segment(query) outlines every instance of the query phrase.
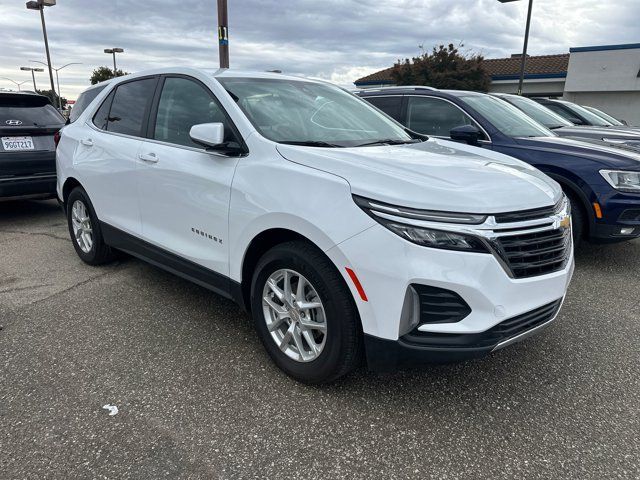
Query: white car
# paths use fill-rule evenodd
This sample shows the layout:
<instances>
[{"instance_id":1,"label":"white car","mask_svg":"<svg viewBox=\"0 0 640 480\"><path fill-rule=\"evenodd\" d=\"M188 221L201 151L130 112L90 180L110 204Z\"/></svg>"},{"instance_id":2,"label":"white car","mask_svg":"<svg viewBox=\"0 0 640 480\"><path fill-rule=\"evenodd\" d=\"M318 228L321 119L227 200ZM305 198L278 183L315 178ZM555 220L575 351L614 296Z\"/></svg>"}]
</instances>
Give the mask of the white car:
<instances>
[{"instance_id":1,"label":"white car","mask_svg":"<svg viewBox=\"0 0 640 480\"><path fill-rule=\"evenodd\" d=\"M289 375L309 383L329 382L351 371L363 359L376 370L425 361L452 361L484 355L529 335L552 322L560 308L574 267L569 208L559 185L529 165L497 153L447 141L419 138L364 101L331 84L278 74L169 68L120 77L106 86L72 124L63 129L57 151L57 192L65 209L75 250L82 260L93 265L111 260L116 250L126 252L235 300L250 312L260 339L277 365Z\"/></svg>"}]
</instances>

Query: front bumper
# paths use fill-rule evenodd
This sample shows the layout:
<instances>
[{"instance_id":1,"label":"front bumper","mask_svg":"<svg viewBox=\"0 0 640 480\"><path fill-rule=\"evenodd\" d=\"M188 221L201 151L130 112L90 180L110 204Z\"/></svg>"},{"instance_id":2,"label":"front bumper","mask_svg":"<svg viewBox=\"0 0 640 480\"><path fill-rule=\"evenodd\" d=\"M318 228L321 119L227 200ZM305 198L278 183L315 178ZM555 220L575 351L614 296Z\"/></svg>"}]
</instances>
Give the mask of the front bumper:
<instances>
[{"instance_id":1,"label":"front bumper","mask_svg":"<svg viewBox=\"0 0 640 480\"><path fill-rule=\"evenodd\" d=\"M626 193L608 190L605 194L598 195L597 200L600 205L603 215L603 219L595 219L595 223L592 224L589 240L595 243L609 243L630 240L640 237L640 194Z\"/></svg>"},{"instance_id":2,"label":"front bumper","mask_svg":"<svg viewBox=\"0 0 640 480\"><path fill-rule=\"evenodd\" d=\"M476 334L422 334L418 331L412 332L394 341L365 334L365 350L369 368L374 371L395 370L397 367L430 363L449 363L478 358L517 342L521 341L545 328L555 320L562 304L563 298L524 314L506 320L486 331Z\"/></svg>"},{"instance_id":3,"label":"front bumper","mask_svg":"<svg viewBox=\"0 0 640 480\"><path fill-rule=\"evenodd\" d=\"M368 364L378 370L385 364L392 366L412 362L449 362L486 355L510 338L495 338L487 343L476 343L481 337L499 324L558 301L564 297L574 270L573 252L562 269L547 274L522 278L512 278L494 255L483 253L471 253L422 247L404 240L380 225L375 226L343 242L327 252L336 265L349 266L355 272L366 294L367 302L360 297L350 278L345 275L345 280L351 289L358 308L366 341ZM422 322L417 325L406 321L407 299L412 285L424 285L454 292L470 307L470 313L460 320L449 323ZM455 338L462 343L452 344L422 342L408 333L417 331L425 338Z\"/></svg>"},{"instance_id":4,"label":"front bumper","mask_svg":"<svg viewBox=\"0 0 640 480\"><path fill-rule=\"evenodd\" d=\"M15 197L23 197L43 195L50 195L52 196L56 194L56 173L49 173L47 174L38 174L19 176L0 177L0 198Z\"/></svg>"}]
</instances>

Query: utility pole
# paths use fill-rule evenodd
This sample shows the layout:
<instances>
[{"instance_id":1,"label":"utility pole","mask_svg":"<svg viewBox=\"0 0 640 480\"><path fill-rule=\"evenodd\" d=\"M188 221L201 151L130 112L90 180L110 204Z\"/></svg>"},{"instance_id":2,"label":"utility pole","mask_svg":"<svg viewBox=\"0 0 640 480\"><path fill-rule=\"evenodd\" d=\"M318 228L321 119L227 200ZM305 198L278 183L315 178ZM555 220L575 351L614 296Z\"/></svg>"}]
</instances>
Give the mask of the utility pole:
<instances>
[{"instance_id":1,"label":"utility pole","mask_svg":"<svg viewBox=\"0 0 640 480\"><path fill-rule=\"evenodd\" d=\"M523 88L523 84L525 72L526 64L530 26L532 11L533 0L529 0L528 10L525 33L523 50L522 54L520 70L519 82L517 94L522 96ZM520 0L497 0L501 3L509 3Z\"/></svg>"},{"instance_id":2,"label":"utility pole","mask_svg":"<svg viewBox=\"0 0 640 480\"><path fill-rule=\"evenodd\" d=\"M44 14L44 8L47 7L56 5L56 0L37 0L25 2L27 9L35 10L39 10L40 12L41 21L44 39L45 48L48 66L49 75L50 79L51 91L55 93L55 89L49 49L48 40L45 21ZM35 78L34 83L35 85Z\"/></svg>"},{"instance_id":3,"label":"utility pole","mask_svg":"<svg viewBox=\"0 0 640 480\"><path fill-rule=\"evenodd\" d=\"M218 16L218 29L219 51L219 56L220 68L229 68L229 51L228 28L228 17L227 0L217 0Z\"/></svg>"}]
</instances>

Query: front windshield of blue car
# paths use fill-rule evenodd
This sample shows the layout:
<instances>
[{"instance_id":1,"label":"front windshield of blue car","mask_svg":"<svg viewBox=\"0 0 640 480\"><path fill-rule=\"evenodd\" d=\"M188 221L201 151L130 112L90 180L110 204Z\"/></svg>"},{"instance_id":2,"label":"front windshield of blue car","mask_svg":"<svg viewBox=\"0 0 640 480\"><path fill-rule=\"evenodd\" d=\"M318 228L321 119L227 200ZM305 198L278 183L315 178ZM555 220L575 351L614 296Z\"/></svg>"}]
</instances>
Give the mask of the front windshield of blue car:
<instances>
[{"instance_id":1,"label":"front windshield of blue car","mask_svg":"<svg viewBox=\"0 0 640 480\"><path fill-rule=\"evenodd\" d=\"M512 105L500 99L487 95L466 95L461 97L461 100L487 119L493 126L506 136L513 137L535 137L556 136L553 132L534 120Z\"/></svg>"},{"instance_id":2,"label":"front windshield of blue car","mask_svg":"<svg viewBox=\"0 0 640 480\"><path fill-rule=\"evenodd\" d=\"M315 146L350 147L379 143L412 143L416 141L409 136L402 126L368 103L336 86L320 82L284 78L280 79L265 78L221 77L217 79L232 97L259 133L274 142Z\"/></svg>"}]
</instances>

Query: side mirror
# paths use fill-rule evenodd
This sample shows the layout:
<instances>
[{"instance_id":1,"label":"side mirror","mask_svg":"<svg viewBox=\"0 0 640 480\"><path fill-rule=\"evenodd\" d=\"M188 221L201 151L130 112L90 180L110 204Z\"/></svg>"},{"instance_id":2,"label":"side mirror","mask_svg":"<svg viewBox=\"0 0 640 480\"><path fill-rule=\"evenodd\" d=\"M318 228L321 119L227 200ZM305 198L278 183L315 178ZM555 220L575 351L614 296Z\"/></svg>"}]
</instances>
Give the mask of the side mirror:
<instances>
[{"instance_id":1,"label":"side mirror","mask_svg":"<svg viewBox=\"0 0 640 480\"><path fill-rule=\"evenodd\" d=\"M619 120L623 125L627 126L629 125L627 121L622 119L619 119Z\"/></svg>"},{"instance_id":2,"label":"side mirror","mask_svg":"<svg viewBox=\"0 0 640 480\"><path fill-rule=\"evenodd\" d=\"M190 138L196 143L205 147L217 147L224 143L224 125L221 123L206 123L194 125L190 129L189 134Z\"/></svg>"},{"instance_id":3,"label":"side mirror","mask_svg":"<svg viewBox=\"0 0 640 480\"><path fill-rule=\"evenodd\" d=\"M450 130L450 138L455 141L463 142L474 146L478 146L481 133L478 128L472 125L464 125L462 126L455 127Z\"/></svg>"}]
</instances>

